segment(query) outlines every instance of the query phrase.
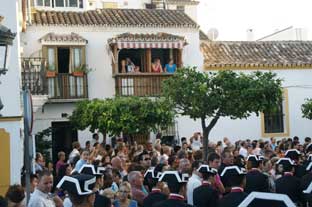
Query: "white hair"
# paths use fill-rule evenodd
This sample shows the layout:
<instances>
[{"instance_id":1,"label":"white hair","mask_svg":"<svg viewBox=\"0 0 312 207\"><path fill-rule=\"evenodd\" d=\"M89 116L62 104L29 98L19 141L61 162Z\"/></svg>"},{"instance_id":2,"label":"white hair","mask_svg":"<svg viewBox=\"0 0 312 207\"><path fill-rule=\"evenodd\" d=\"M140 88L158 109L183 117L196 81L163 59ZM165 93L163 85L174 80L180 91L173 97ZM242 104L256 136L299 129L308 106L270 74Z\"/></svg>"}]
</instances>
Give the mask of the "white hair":
<instances>
[{"instance_id":1,"label":"white hair","mask_svg":"<svg viewBox=\"0 0 312 207\"><path fill-rule=\"evenodd\" d=\"M139 171L133 171L129 173L127 177L129 182L132 183L134 182L137 177L141 174Z\"/></svg>"}]
</instances>

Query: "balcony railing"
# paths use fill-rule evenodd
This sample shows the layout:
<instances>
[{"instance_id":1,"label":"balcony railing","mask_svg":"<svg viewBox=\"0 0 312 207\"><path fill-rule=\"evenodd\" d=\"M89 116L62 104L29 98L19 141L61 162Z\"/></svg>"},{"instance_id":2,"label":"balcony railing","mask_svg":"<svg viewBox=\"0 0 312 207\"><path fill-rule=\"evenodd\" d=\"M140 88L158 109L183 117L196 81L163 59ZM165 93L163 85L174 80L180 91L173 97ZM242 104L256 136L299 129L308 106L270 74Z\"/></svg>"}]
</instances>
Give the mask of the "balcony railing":
<instances>
[{"instance_id":1,"label":"balcony railing","mask_svg":"<svg viewBox=\"0 0 312 207\"><path fill-rule=\"evenodd\" d=\"M120 73L122 74L117 74L113 77L115 77L116 87L116 95L123 96L147 96L152 97L161 95L161 86L163 81L169 78L169 77L173 75L169 73Z\"/></svg>"},{"instance_id":2,"label":"balcony railing","mask_svg":"<svg viewBox=\"0 0 312 207\"><path fill-rule=\"evenodd\" d=\"M22 84L23 88L28 89L29 89L32 94L35 95L47 95L47 88L45 84L45 71L44 73L45 62L43 58L22 58L21 62L22 68L21 66L22 72Z\"/></svg>"},{"instance_id":3,"label":"balcony railing","mask_svg":"<svg viewBox=\"0 0 312 207\"><path fill-rule=\"evenodd\" d=\"M29 91L34 95L48 95L49 99L81 99L88 98L88 91L87 77L86 73L81 76L75 76L71 74L56 74L47 76L47 73L45 69L45 60L42 58L23 58L21 62L22 64L22 82L23 88L31 90Z\"/></svg>"},{"instance_id":4,"label":"balcony railing","mask_svg":"<svg viewBox=\"0 0 312 207\"><path fill-rule=\"evenodd\" d=\"M70 74L58 74L54 77L49 77L47 78L48 86L48 92L49 98L54 99L81 99L88 98L87 83L87 75L85 74L82 76L74 76Z\"/></svg>"}]
</instances>

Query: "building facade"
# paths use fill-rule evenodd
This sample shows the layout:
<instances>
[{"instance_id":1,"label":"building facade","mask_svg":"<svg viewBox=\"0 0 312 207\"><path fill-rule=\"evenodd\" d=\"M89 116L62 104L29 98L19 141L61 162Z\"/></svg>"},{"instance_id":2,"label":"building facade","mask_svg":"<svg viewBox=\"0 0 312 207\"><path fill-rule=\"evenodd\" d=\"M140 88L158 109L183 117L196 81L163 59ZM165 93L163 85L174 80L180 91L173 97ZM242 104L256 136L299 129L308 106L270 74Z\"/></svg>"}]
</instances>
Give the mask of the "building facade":
<instances>
[{"instance_id":1,"label":"building facade","mask_svg":"<svg viewBox=\"0 0 312 207\"><path fill-rule=\"evenodd\" d=\"M178 67L185 66L197 66L201 68L203 64L203 58L200 47L199 25L182 11L153 9L99 9L95 10L88 10L83 12L73 11L62 12L49 10L37 10L32 12L32 22L27 27L26 32L21 35L23 75L23 84L29 86L32 90L34 97L47 95L49 100L35 112L34 134L50 127L53 127L52 140L53 155L55 159L57 151L62 150L70 153L72 142L78 140L82 145L93 136L88 130L82 131L75 130L69 125L68 118L74 109L76 102L85 99L103 99L113 97L117 95L130 96L159 96L161 91L161 82L172 75L168 73L152 73L151 65L158 57L163 66L172 58ZM126 64L127 59L131 60L136 67L137 72L127 73ZM77 73L87 69L92 69L87 73Z\"/></svg>"},{"instance_id":2,"label":"building facade","mask_svg":"<svg viewBox=\"0 0 312 207\"><path fill-rule=\"evenodd\" d=\"M2 163L0 175L0 195L4 195L9 185L15 183L20 183L20 175L23 162L23 151L22 120L21 101L20 78L21 74L20 61L20 43L19 35L21 31L20 19L19 18L18 13L21 8L17 6L19 1L14 0L10 1L6 1L2 2L0 10L0 16L4 17L1 23L15 33L16 35L11 48L9 64L9 69L5 75L0 75L0 96L4 106L0 113L0 162ZM1 53L1 58L3 58L3 53Z\"/></svg>"}]
</instances>

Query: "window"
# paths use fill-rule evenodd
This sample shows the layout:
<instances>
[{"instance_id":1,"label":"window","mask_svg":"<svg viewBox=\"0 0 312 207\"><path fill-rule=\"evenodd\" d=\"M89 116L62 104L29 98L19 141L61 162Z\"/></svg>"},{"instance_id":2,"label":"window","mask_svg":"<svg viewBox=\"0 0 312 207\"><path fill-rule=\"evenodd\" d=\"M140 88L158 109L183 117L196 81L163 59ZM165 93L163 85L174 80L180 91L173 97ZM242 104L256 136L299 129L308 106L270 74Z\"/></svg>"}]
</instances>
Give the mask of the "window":
<instances>
[{"instance_id":1,"label":"window","mask_svg":"<svg viewBox=\"0 0 312 207\"><path fill-rule=\"evenodd\" d=\"M82 63L82 59L81 56L82 58L82 53L81 48L73 48L73 54L72 58L73 56L73 62L72 60L73 64L74 69L75 68L80 67Z\"/></svg>"},{"instance_id":2,"label":"window","mask_svg":"<svg viewBox=\"0 0 312 207\"><path fill-rule=\"evenodd\" d=\"M64 4L64 0L55 0L55 5L54 3L55 7L64 7L65 5Z\"/></svg>"},{"instance_id":3,"label":"window","mask_svg":"<svg viewBox=\"0 0 312 207\"><path fill-rule=\"evenodd\" d=\"M48 69L51 70L55 70L55 49L53 48L48 48L48 56L47 54L48 60Z\"/></svg>"},{"instance_id":4,"label":"window","mask_svg":"<svg viewBox=\"0 0 312 207\"><path fill-rule=\"evenodd\" d=\"M47 46L49 47L44 47L43 51L46 51L43 56L47 58L48 68L50 70L54 70L58 72L59 73L70 73L75 70L73 69L80 67L83 63L84 65L85 58L83 58L84 54L84 47L80 47L74 46L75 47L65 46Z\"/></svg>"},{"instance_id":5,"label":"window","mask_svg":"<svg viewBox=\"0 0 312 207\"><path fill-rule=\"evenodd\" d=\"M115 2L103 2L103 8L107 8L105 9L112 8L110 9L114 8L118 8L118 4Z\"/></svg>"},{"instance_id":6,"label":"window","mask_svg":"<svg viewBox=\"0 0 312 207\"><path fill-rule=\"evenodd\" d=\"M78 1L76 0L68 0L68 7L78 7Z\"/></svg>"},{"instance_id":7,"label":"window","mask_svg":"<svg viewBox=\"0 0 312 207\"><path fill-rule=\"evenodd\" d=\"M182 11L184 12L185 10L185 6L181 5L178 5L177 8L177 10Z\"/></svg>"},{"instance_id":8,"label":"window","mask_svg":"<svg viewBox=\"0 0 312 207\"><path fill-rule=\"evenodd\" d=\"M262 132L262 136L264 137L279 136L288 136L289 134L289 123L288 102L288 94L286 88L283 93L283 100L276 109L271 112L265 112L261 114Z\"/></svg>"},{"instance_id":9,"label":"window","mask_svg":"<svg viewBox=\"0 0 312 207\"><path fill-rule=\"evenodd\" d=\"M47 6L47 7L51 6L51 0L36 0L36 6Z\"/></svg>"},{"instance_id":10,"label":"window","mask_svg":"<svg viewBox=\"0 0 312 207\"><path fill-rule=\"evenodd\" d=\"M268 113L264 113L264 120L265 128L264 126L265 132L266 133L283 133L284 131L284 119L283 106L281 102L277 109L273 112Z\"/></svg>"}]
</instances>

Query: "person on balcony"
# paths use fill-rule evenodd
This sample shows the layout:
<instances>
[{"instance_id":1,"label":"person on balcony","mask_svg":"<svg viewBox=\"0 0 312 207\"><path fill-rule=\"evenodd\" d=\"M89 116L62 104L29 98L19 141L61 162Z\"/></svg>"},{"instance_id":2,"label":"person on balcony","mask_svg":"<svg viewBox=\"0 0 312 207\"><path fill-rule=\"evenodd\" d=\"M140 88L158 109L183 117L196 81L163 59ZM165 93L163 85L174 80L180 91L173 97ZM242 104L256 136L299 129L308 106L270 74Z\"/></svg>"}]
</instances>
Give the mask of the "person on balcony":
<instances>
[{"instance_id":1,"label":"person on balcony","mask_svg":"<svg viewBox=\"0 0 312 207\"><path fill-rule=\"evenodd\" d=\"M136 66L135 65L131 60L130 58L126 58L126 65L127 73L132 72L134 72Z\"/></svg>"},{"instance_id":2,"label":"person on balcony","mask_svg":"<svg viewBox=\"0 0 312 207\"><path fill-rule=\"evenodd\" d=\"M163 71L163 69L159 58L156 58L154 61L154 63L152 63L152 72L155 73L162 73Z\"/></svg>"},{"instance_id":3,"label":"person on balcony","mask_svg":"<svg viewBox=\"0 0 312 207\"><path fill-rule=\"evenodd\" d=\"M174 60L171 58L170 57L169 63L165 65L164 71L168 73L174 73L175 72L177 67L175 63L174 65Z\"/></svg>"}]
</instances>

